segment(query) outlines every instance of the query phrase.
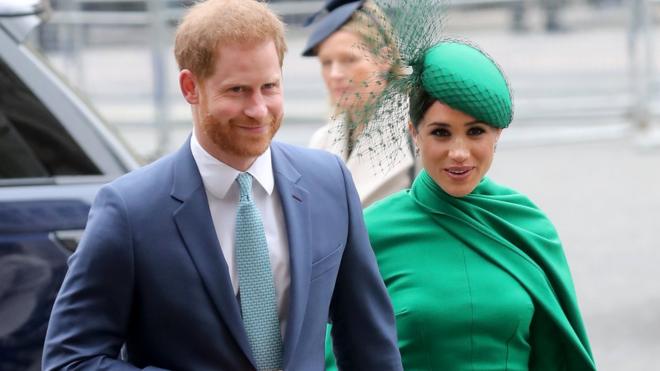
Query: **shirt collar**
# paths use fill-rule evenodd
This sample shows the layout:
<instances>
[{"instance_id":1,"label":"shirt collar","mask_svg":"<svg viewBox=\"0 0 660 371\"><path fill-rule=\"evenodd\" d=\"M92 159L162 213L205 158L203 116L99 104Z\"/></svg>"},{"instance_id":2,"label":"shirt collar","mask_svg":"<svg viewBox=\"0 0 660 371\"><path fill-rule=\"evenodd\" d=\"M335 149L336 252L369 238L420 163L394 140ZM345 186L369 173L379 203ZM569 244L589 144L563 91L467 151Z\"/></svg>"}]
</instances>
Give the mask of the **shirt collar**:
<instances>
[{"instance_id":1,"label":"shirt collar","mask_svg":"<svg viewBox=\"0 0 660 371\"><path fill-rule=\"evenodd\" d=\"M220 161L207 152L199 143L193 130L193 132L190 142L191 151L200 173L205 189L217 198L224 199L236 178L241 172ZM274 182L270 146L266 151L258 157L247 171L257 182L268 195L272 194L274 187Z\"/></svg>"}]
</instances>

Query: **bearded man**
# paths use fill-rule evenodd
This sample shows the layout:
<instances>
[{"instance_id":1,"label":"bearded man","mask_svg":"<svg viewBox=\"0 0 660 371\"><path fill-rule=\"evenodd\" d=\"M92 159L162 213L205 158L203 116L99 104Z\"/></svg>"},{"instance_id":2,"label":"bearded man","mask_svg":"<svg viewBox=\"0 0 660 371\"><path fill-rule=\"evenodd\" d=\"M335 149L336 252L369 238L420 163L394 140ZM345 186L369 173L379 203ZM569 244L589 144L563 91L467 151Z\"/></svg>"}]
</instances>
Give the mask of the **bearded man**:
<instances>
[{"instance_id":1,"label":"bearded man","mask_svg":"<svg viewBox=\"0 0 660 371\"><path fill-rule=\"evenodd\" d=\"M49 324L43 359L44 370L102 369L241 370L323 370L326 322L332 321L338 365L349 370L401 370L393 312L365 230L360 203L352 179L341 160L328 153L272 142L283 116L282 63L286 48L283 23L262 3L252 0L210 0L193 5L177 29L175 48L181 93L191 107L193 126L191 137L178 151L105 186L94 201L84 236L69 262L70 267L55 304Z\"/></svg>"}]
</instances>

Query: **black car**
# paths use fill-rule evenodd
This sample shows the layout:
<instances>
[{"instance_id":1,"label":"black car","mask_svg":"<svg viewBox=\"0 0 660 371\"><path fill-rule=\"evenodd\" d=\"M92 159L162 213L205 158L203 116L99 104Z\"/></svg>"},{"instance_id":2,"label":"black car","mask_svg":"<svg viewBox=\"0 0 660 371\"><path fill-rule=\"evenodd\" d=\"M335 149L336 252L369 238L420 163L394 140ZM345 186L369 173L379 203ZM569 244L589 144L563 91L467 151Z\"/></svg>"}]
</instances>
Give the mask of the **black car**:
<instances>
[{"instance_id":1,"label":"black car","mask_svg":"<svg viewBox=\"0 0 660 371\"><path fill-rule=\"evenodd\" d=\"M36 27L48 12L48 5L43 1L0 0L0 371L40 370L44 338L51 309L67 268L67 259L76 246L85 225L91 201L101 185L137 167L137 162L91 109L54 73L41 56L24 43L28 33Z\"/></svg>"}]
</instances>

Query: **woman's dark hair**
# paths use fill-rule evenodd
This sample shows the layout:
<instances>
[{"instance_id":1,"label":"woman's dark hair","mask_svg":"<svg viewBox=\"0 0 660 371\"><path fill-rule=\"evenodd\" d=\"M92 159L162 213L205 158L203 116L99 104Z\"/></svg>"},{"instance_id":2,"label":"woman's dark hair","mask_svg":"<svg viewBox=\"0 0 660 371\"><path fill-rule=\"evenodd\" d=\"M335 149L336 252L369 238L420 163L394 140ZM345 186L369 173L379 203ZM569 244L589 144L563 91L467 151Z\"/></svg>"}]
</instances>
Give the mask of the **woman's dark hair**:
<instances>
[{"instance_id":1,"label":"woman's dark hair","mask_svg":"<svg viewBox=\"0 0 660 371\"><path fill-rule=\"evenodd\" d=\"M414 128L417 129L420 123L426 112L430 107L437 99L431 96L426 90L420 87L411 92L410 97L410 107L409 111L410 119Z\"/></svg>"}]
</instances>

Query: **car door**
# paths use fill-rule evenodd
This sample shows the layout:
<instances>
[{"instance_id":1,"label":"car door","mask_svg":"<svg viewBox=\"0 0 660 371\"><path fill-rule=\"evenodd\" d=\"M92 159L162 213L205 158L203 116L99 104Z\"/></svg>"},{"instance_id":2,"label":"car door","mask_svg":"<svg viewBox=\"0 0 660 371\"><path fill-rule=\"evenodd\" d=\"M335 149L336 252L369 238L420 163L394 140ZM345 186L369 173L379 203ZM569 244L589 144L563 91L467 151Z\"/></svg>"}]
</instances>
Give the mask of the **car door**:
<instances>
[{"instance_id":1,"label":"car door","mask_svg":"<svg viewBox=\"0 0 660 371\"><path fill-rule=\"evenodd\" d=\"M50 311L67 269L67 259L74 250L85 226L91 202L100 186L136 167L137 163L132 156L88 106L53 72L40 56L26 46L11 32L5 21L20 22L19 16L6 21L0 13L0 371L41 370L41 354Z\"/></svg>"}]
</instances>

